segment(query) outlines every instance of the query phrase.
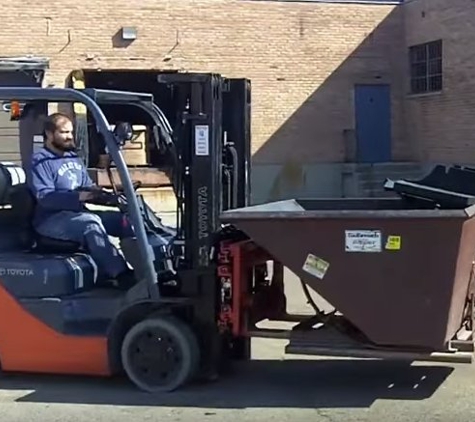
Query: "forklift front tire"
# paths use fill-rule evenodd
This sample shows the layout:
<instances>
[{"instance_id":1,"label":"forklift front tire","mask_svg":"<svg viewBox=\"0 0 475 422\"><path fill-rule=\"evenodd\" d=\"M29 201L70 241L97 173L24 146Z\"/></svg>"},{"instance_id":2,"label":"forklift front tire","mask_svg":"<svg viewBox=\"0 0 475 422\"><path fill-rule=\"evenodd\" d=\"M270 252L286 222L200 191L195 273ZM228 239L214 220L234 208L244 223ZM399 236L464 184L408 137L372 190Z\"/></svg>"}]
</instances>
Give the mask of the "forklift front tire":
<instances>
[{"instance_id":1,"label":"forklift front tire","mask_svg":"<svg viewBox=\"0 0 475 422\"><path fill-rule=\"evenodd\" d=\"M198 371L200 356L199 344L195 335L189 326L177 318L170 316L161 316L143 320L132 327L125 336L121 348L121 357L124 370L128 377L139 389L150 393L171 392L191 381Z\"/></svg>"}]
</instances>

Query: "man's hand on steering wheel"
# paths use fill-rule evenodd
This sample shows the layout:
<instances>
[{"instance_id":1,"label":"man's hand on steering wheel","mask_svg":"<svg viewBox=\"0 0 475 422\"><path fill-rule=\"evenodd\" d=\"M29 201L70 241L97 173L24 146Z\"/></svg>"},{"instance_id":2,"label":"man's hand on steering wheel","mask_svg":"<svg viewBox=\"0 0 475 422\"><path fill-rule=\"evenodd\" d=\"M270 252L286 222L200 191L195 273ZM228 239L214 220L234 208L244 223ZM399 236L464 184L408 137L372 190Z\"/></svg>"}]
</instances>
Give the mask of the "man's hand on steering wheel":
<instances>
[{"instance_id":1,"label":"man's hand on steering wheel","mask_svg":"<svg viewBox=\"0 0 475 422\"><path fill-rule=\"evenodd\" d=\"M104 205L117 206L121 207L123 200L121 199L124 192L123 186L119 185L114 185L114 193L105 190L101 187L97 185L93 185L86 187L80 187L76 190L79 192L79 199L81 202L94 204L99 205ZM135 191L143 184L139 181L134 181L132 183L134 191Z\"/></svg>"},{"instance_id":2,"label":"man's hand on steering wheel","mask_svg":"<svg viewBox=\"0 0 475 422\"><path fill-rule=\"evenodd\" d=\"M79 200L82 202L87 202L100 205L116 205L118 202L118 198L114 193L108 192L96 185L85 188L79 188Z\"/></svg>"},{"instance_id":3,"label":"man's hand on steering wheel","mask_svg":"<svg viewBox=\"0 0 475 422\"><path fill-rule=\"evenodd\" d=\"M95 195L95 192L93 191L80 190L79 193L79 201L82 202L88 202L93 200Z\"/></svg>"}]
</instances>

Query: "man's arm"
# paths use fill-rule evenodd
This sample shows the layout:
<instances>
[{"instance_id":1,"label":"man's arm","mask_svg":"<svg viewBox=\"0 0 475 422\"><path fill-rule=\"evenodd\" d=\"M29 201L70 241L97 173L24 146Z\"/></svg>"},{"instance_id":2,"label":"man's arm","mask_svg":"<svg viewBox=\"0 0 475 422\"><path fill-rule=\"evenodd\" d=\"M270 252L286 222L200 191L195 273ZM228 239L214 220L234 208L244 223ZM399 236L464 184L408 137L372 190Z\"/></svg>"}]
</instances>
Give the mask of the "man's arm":
<instances>
[{"instance_id":1,"label":"man's arm","mask_svg":"<svg viewBox=\"0 0 475 422\"><path fill-rule=\"evenodd\" d=\"M81 187L86 188L100 189L92 180L86 168L83 168L82 171L82 180Z\"/></svg>"},{"instance_id":2,"label":"man's arm","mask_svg":"<svg viewBox=\"0 0 475 422\"><path fill-rule=\"evenodd\" d=\"M34 195L40 206L51 210L62 211L81 211L83 206L79 192L71 191L60 191L56 190L54 185L53 176L44 161L40 162L34 163L31 170L31 178L30 185Z\"/></svg>"}]
</instances>

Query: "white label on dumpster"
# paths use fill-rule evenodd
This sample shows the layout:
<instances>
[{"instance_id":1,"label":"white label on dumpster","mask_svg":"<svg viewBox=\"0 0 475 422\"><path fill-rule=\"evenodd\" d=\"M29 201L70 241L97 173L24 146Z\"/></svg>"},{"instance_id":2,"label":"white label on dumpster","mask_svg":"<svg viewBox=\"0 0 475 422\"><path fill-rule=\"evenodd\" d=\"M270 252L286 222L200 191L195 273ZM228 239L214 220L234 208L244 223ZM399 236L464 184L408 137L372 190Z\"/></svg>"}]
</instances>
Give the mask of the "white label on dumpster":
<instances>
[{"instance_id":1,"label":"white label on dumpster","mask_svg":"<svg viewBox=\"0 0 475 422\"><path fill-rule=\"evenodd\" d=\"M312 254L308 254L303 266L303 270L312 275L320 279L323 279L325 275L328 270L330 264L324 260Z\"/></svg>"},{"instance_id":2,"label":"white label on dumpster","mask_svg":"<svg viewBox=\"0 0 475 422\"><path fill-rule=\"evenodd\" d=\"M377 230L345 230L345 248L346 252L381 252L382 248L382 239L381 232Z\"/></svg>"}]
</instances>

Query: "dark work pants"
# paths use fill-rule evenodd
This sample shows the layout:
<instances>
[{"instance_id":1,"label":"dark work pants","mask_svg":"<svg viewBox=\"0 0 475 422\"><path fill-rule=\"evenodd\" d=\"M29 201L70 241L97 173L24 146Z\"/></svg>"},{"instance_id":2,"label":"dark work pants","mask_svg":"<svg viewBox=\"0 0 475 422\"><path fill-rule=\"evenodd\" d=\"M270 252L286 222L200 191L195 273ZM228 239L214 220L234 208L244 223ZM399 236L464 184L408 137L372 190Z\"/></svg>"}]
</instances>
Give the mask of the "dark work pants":
<instances>
[{"instance_id":1,"label":"dark work pants","mask_svg":"<svg viewBox=\"0 0 475 422\"><path fill-rule=\"evenodd\" d=\"M128 268L126 262L117 249L111 242L108 236L121 238L134 236L133 230L129 223L125 220L122 213L115 211L95 211L83 212L61 211L41 223L36 229L39 234L48 237L61 240L67 240L80 243L88 252L97 265L101 275L106 277L115 278Z\"/></svg>"}]
</instances>

